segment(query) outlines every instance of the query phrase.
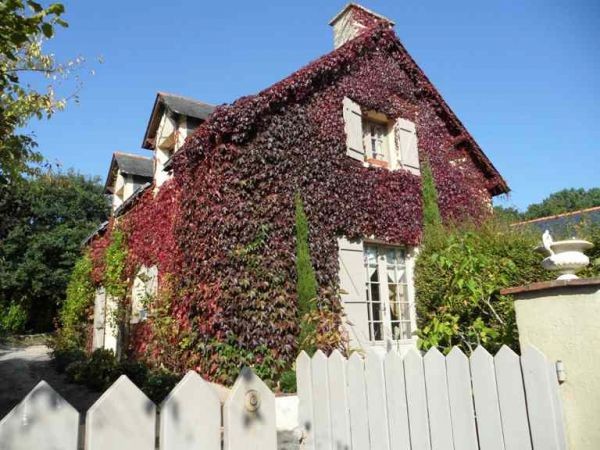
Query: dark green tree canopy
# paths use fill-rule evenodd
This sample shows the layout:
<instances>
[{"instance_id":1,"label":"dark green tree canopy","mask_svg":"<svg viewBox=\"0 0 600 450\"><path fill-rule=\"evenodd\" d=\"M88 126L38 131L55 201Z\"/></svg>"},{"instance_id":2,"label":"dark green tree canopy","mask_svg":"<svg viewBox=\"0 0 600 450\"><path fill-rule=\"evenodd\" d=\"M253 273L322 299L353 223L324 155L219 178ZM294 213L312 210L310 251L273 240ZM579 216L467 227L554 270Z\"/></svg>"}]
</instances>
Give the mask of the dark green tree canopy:
<instances>
[{"instance_id":1,"label":"dark green tree canopy","mask_svg":"<svg viewBox=\"0 0 600 450\"><path fill-rule=\"evenodd\" d=\"M21 331L25 329L44 331L52 328L52 321L58 307L63 300L70 273L76 260L80 255L81 243L94 228L107 217L107 203L102 191L102 186L97 179L92 179L70 172L65 174L47 174L32 178L11 187L9 194L0 201L0 208L7 220L2 220L0 253L0 328L2 328L2 316L12 307L13 313L17 307L27 316L26 322L11 326L11 331Z\"/></svg>"}]
</instances>

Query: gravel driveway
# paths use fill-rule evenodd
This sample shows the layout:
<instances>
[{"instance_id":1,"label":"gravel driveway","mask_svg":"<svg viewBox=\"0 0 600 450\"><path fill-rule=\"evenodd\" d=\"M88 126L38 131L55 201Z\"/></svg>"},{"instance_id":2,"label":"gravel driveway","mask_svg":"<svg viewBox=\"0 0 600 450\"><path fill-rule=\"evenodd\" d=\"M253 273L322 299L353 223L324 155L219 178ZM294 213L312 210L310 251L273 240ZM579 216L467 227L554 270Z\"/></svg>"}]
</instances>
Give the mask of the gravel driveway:
<instances>
[{"instance_id":1,"label":"gravel driveway","mask_svg":"<svg viewBox=\"0 0 600 450\"><path fill-rule=\"evenodd\" d=\"M93 391L84 386L68 383L64 375L57 372L51 362L50 349L45 345L31 345L25 346L10 344L0 344L0 418L4 417L14 406L20 402L39 381L44 380L48 383L65 399L80 412L85 412L101 394Z\"/></svg>"}]
</instances>

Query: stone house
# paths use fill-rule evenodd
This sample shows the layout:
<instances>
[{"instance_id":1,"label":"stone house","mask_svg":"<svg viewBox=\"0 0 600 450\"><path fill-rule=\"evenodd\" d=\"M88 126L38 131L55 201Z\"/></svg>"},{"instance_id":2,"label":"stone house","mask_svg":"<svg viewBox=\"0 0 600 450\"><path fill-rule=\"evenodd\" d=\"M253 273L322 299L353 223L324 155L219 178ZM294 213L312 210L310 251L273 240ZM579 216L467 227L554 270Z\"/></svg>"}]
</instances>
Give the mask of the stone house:
<instances>
[{"instance_id":1,"label":"stone house","mask_svg":"<svg viewBox=\"0 0 600 450\"><path fill-rule=\"evenodd\" d=\"M217 108L201 102L159 92L141 146L153 152L152 182L139 188L136 196L116 213L113 223L120 224L128 237L129 278L130 293L125 302L129 309L128 351L141 358L160 358L156 355L171 352L177 361L161 362L178 370L191 365L211 374L209 346L226 341L242 351L265 347L276 360L293 361L297 347L298 323L295 284L294 198L301 196L309 220L311 261L320 287L316 304L324 324L319 330L323 337L343 329L342 336L326 342L356 348L399 346L402 350L416 345L415 295L412 277L422 229L421 168L427 163L434 176L443 218L478 217L489 212L492 196L508 192L508 185L394 34L394 22L356 4L348 4L330 23L334 33L334 50L260 93ZM161 296L169 288L168 314L177 326L165 344L153 324L153 303L135 300L141 297ZM95 316L96 328L102 332L110 302L99 295ZM110 238L110 225L91 240L90 247ZM116 348L120 339L105 341L93 345Z\"/></svg>"}]
</instances>

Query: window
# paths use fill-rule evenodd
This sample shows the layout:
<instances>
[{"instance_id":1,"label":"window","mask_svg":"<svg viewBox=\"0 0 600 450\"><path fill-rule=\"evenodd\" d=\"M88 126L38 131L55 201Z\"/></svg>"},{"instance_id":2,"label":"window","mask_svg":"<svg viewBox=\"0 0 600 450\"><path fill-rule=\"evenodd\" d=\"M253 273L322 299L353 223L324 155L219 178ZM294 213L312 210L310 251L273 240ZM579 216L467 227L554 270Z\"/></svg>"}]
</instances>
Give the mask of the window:
<instances>
[{"instance_id":1,"label":"window","mask_svg":"<svg viewBox=\"0 0 600 450\"><path fill-rule=\"evenodd\" d=\"M369 341L382 341L386 339L399 340L411 339L412 335L411 309L407 291L406 256L404 249L396 247L365 245L364 250L364 261L366 276L366 292L368 315Z\"/></svg>"},{"instance_id":2,"label":"window","mask_svg":"<svg viewBox=\"0 0 600 450\"><path fill-rule=\"evenodd\" d=\"M388 126L387 124L368 119L363 121L362 127L363 131L363 141L367 159L373 159L387 162L391 162L388 140Z\"/></svg>"}]
</instances>

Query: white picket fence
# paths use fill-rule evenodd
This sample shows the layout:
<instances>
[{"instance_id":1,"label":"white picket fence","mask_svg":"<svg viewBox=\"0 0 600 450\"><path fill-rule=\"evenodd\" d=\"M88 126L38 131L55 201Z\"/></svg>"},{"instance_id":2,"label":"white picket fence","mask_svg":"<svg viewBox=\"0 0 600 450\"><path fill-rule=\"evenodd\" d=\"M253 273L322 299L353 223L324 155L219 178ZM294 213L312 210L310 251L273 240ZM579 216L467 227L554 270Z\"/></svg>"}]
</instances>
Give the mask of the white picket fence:
<instances>
[{"instance_id":1,"label":"white picket fence","mask_svg":"<svg viewBox=\"0 0 600 450\"><path fill-rule=\"evenodd\" d=\"M189 372L173 390L160 406L160 414L157 418L157 407L125 376L121 376L92 406L86 413L84 438L86 450L153 450L158 447L162 450L220 450L223 442L225 450L240 450L247 449L274 450L278 447L275 420L275 397L265 384L249 369L244 369L237 380L223 406L211 386L194 372ZM45 382L41 381L0 423L0 450L77 450L80 438L79 413Z\"/></svg>"},{"instance_id":2,"label":"white picket fence","mask_svg":"<svg viewBox=\"0 0 600 450\"><path fill-rule=\"evenodd\" d=\"M469 358L456 347L446 357L433 348L423 356L411 349L403 358L394 350L383 358L371 351L363 358L355 352L348 360L337 351L326 357L320 350L311 358L303 352L296 361L299 401L299 419L305 435L304 448L312 450L476 450L562 450L567 449L555 365L534 347L527 346L520 357L505 346L493 357L482 347L477 348Z\"/></svg>"}]
</instances>

